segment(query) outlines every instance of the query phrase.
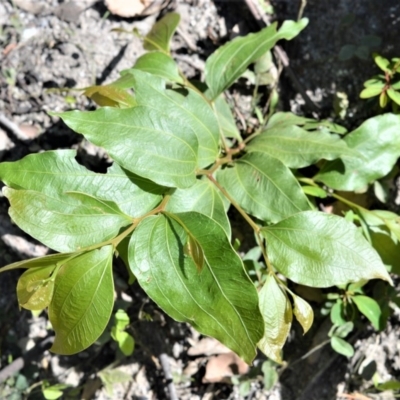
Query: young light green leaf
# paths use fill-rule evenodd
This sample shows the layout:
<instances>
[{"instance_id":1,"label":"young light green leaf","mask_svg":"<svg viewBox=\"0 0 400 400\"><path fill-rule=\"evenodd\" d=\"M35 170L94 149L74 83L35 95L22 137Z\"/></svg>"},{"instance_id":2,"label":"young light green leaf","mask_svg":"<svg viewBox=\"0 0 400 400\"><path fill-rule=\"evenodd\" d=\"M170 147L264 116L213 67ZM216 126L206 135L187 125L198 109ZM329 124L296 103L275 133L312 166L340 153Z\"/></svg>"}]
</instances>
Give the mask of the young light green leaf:
<instances>
[{"instance_id":1,"label":"young light green leaf","mask_svg":"<svg viewBox=\"0 0 400 400\"><path fill-rule=\"evenodd\" d=\"M216 98L214 102L214 111L217 117L219 125L221 131L223 136L229 138L234 138L240 142L244 141L243 140L238 129L234 118L231 110L227 102L222 94Z\"/></svg>"},{"instance_id":2,"label":"young light green leaf","mask_svg":"<svg viewBox=\"0 0 400 400\"><path fill-rule=\"evenodd\" d=\"M349 333L353 331L354 327L354 323L350 321L348 321L343 324L335 328L333 335L328 335L331 336L336 336L342 338L343 338L347 337Z\"/></svg>"},{"instance_id":3,"label":"young light green leaf","mask_svg":"<svg viewBox=\"0 0 400 400\"><path fill-rule=\"evenodd\" d=\"M276 222L297 212L312 209L299 184L288 167L287 167L279 160L267 154L259 152L253 152L244 156L237 160L232 168L228 167L223 170L218 171L217 180L239 204L245 211L264 221Z\"/></svg>"},{"instance_id":4,"label":"young light green leaf","mask_svg":"<svg viewBox=\"0 0 400 400\"><path fill-rule=\"evenodd\" d=\"M175 82L183 84L183 79L179 73L178 67L174 60L168 55L158 51L154 51L156 52L147 53L142 56L138 58L134 66L134 69L140 70L151 74L171 82Z\"/></svg>"},{"instance_id":5,"label":"young light green leaf","mask_svg":"<svg viewBox=\"0 0 400 400\"><path fill-rule=\"evenodd\" d=\"M63 390L69 387L70 387L70 385L64 384L57 384L51 386L43 387L42 390L43 395L46 400L55 400L59 398L64 394Z\"/></svg>"},{"instance_id":6,"label":"young light green leaf","mask_svg":"<svg viewBox=\"0 0 400 400\"><path fill-rule=\"evenodd\" d=\"M330 316L331 321L334 325L341 326L347 322L345 318L344 317L344 305L342 300L338 299L331 309Z\"/></svg>"},{"instance_id":7,"label":"young light green leaf","mask_svg":"<svg viewBox=\"0 0 400 400\"><path fill-rule=\"evenodd\" d=\"M391 380L383 383L379 383L375 385L376 389L380 390L381 391L396 391L400 390L400 382L395 380Z\"/></svg>"},{"instance_id":8,"label":"young light green leaf","mask_svg":"<svg viewBox=\"0 0 400 400\"><path fill-rule=\"evenodd\" d=\"M357 307L360 312L371 322L373 326L376 330L380 330L380 320L382 313L381 309L378 303L373 299L367 296L361 295L356 295L351 298Z\"/></svg>"},{"instance_id":9,"label":"young light green leaf","mask_svg":"<svg viewBox=\"0 0 400 400\"><path fill-rule=\"evenodd\" d=\"M135 344L133 337L127 332L124 330L130 325L130 318L124 310L120 309L115 313L114 318L115 320L114 325L111 330L111 336L118 344L119 348L124 355L127 356L131 356L134 350Z\"/></svg>"},{"instance_id":10,"label":"young light green leaf","mask_svg":"<svg viewBox=\"0 0 400 400\"><path fill-rule=\"evenodd\" d=\"M106 174L94 173L77 163L75 150L58 150L35 154L31 154L16 162L5 162L0 164L0 179L8 186L14 189L21 189L37 191L49 195L61 195L66 192L82 192L100 199L112 201L125 213L134 217L139 217L152 209L161 201L165 188L161 187L122 168L116 163L109 167Z\"/></svg>"},{"instance_id":11,"label":"young light green leaf","mask_svg":"<svg viewBox=\"0 0 400 400\"><path fill-rule=\"evenodd\" d=\"M98 85L87 87L83 92L83 94L93 100L98 105L103 107L105 106L121 108L128 108L136 106L136 102L135 98L124 90L114 86L112 85L96 86Z\"/></svg>"},{"instance_id":12,"label":"young light green leaf","mask_svg":"<svg viewBox=\"0 0 400 400\"><path fill-rule=\"evenodd\" d=\"M49 309L49 317L56 334L53 345L50 350L58 354L69 355L82 351L94 343L103 332L107 325L110 318L114 302L114 289L112 271L112 260L113 250L112 246L107 246L85 253L73 259L62 266L56 278L54 294Z\"/></svg>"},{"instance_id":13,"label":"young light green leaf","mask_svg":"<svg viewBox=\"0 0 400 400\"><path fill-rule=\"evenodd\" d=\"M188 237L188 241L185 246L185 254L189 255L193 260L199 272L201 272L204 266L204 252L200 244L193 236L189 234Z\"/></svg>"},{"instance_id":14,"label":"young light green leaf","mask_svg":"<svg viewBox=\"0 0 400 400\"><path fill-rule=\"evenodd\" d=\"M259 293L259 300L260 308L264 321L264 337L259 341L258 346L263 353L269 358L278 363L282 364L281 352L291 328L292 318L293 317L291 304L284 290L278 284L274 276L268 275L264 284Z\"/></svg>"},{"instance_id":15,"label":"young light green leaf","mask_svg":"<svg viewBox=\"0 0 400 400\"><path fill-rule=\"evenodd\" d=\"M132 223L132 219L117 211L117 207L110 202L81 194L70 195L66 194L61 196L45 194L29 190L16 190L5 187L3 192L10 202L11 206L9 213L11 217L20 228L49 247L60 252L73 252L85 247L111 239L116 236L121 228Z\"/></svg>"},{"instance_id":16,"label":"young light green leaf","mask_svg":"<svg viewBox=\"0 0 400 400\"><path fill-rule=\"evenodd\" d=\"M220 224L226 233L229 240L231 236L231 230L230 223L224 208L223 200L213 184L208 180L198 180L195 185L187 189L176 189L171 196L165 210L172 213L195 211L203 214L214 220L216 223Z\"/></svg>"},{"instance_id":17,"label":"young light green leaf","mask_svg":"<svg viewBox=\"0 0 400 400\"><path fill-rule=\"evenodd\" d=\"M294 306L293 313L298 321L302 327L305 335L313 324L314 316L313 310L309 303L300 297L296 295L291 291L289 291L293 299Z\"/></svg>"},{"instance_id":18,"label":"young light green leaf","mask_svg":"<svg viewBox=\"0 0 400 400\"><path fill-rule=\"evenodd\" d=\"M189 323L201 333L214 337L234 351L248 363L252 362L256 354L256 344L263 335L263 322L259 311L257 291L245 272L240 258L232 247L224 231L219 224L202 214L195 212L175 214L182 224L163 215L145 218L132 235L129 251L129 261L133 272L144 290L163 310L176 320ZM199 272L192 258L185 254L185 245L188 240L187 230L197 240L204 253L204 267Z\"/></svg>"},{"instance_id":19,"label":"young light green leaf","mask_svg":"<svg viewBox=\"0 0 400 400\"><path fill-rule=\"evenodd\" d=\"M283 39L290 40L296 36L304 29L308 22L307 18L297 22L291 21L285 21L278 32L275 23L257 33L250 34L246 36L237 38L220 47L207 59L205 69L205 81L209 88L208 95L210 99L214 100L243 74L247 67L258 59L275 45L277 41Z\"/></svg>"},{"instance_id":20,"label":"young light green leaf","mask_svg":"<svg viewBox=\"0 0 400 400\"><path fill-rule=\"evenodd\" d=\"M392 88L389 88L386 92L390 99L394 101L397 105L400 105L400 93Z\"/></svg>"},{"instance_id":21,"label":"young light green leaf","mask_svg":"<svg viewBox=\"0 0 400 400\"><path fill-rule=\"evenodd\" d=\"M379 95L383 90L385 86L385 83L377 83L379 84L371 85L362 90L360 94L360 98L365 99L373 97Z\"/></svg>"},{"instance_id":22,"label":"young light green leaf","mask_svg":"<svg viewBox=\"0 0 400 400\"><path fill-rule=\"evenodd\" d=\"M182 188L189 187L196 182L195 170L197 163L198 141L195 133L191 127L182 125L182 121L164 110L148 106L138 106L131 109L102 108L91 112L72 111L63 113L59 115L70 128L83 135L91 142L104 148L119 165L135 174L165 186Z\"/></svg>"},{"instance_id":23,"label":"young light green leaf","mask_svg":"<svg viewBox=\"0 0 400 400\"><path fill-rule=\"evenodd\" d=\"M379 99L379 104L381 108L385 108L386 107L388 102L388 98L387 91L384 91L380 94Z\"/></svg>"},{"instance_id":24,"label":"young light green leaf","mask_svg":"<svg viewBox=\"0 0 400 400\"><path fill-rule=\"evenodd\" d=\"M383 57L378 54L373 54L373 57L375 62L380 69L385 72L389 72L390 70L390 61L387 59Z\"/></svg>"},{"instance_id":25,"label":"young light green leaf","mask_svg":"<svg viewBox=\"0 0 400 400\"><path fill-rule=\"evenodd\" d=\"M48 307L52 298L54 289L54 279L49 279L55 269L55 265L51 265L46 267L31 268L24 272L20 277L17 284L17 296L20 307L30 310L42 310Z\"/></svg>"},{"instance_id":26,"label":"young light green leaf","mask_svg":"<svg viewBox=\"0 0 400 400\"><path fill-rule=\"evenodd\" d=\"M176 13L168 13L155 24L153 26L149 33L145 36L143 47L149 51L158 50L168 54L170 53L170 42L173 35L180 21L180 15Z\"/></svg>"},{"instance_id":27,"label":"young light green leaf","mask_svg":"<svg viewBox=\"0 0 400 400\"><path fill-rule=\"evenodd\" d=\"M267 130L258 135L247 145L246 150L250 152L262 152L277 158L290 168L302 168L313 164L322 159L331 160L342 157L356 157L360 158L360 154L347 146L346 142L337 135L333 135L327 132L321 131L316 131L310 132L295 125L289 125L286 127L280 127L278 123L278 126Z\"/></svg>"},{"instance_id":28,"label":"young light green leaf","mask_svg":"<svg viewBox=\"0 0 400 400\"><path fill-rule=\"evenodd\" d=\"M203 96L195 90L189 88L179 91L166 88L166 82L160 78L150 75L145 72L137 70L131 70L129 73L133 76L132 88L134 88L138 104L144 106L154 108L163 112L166 118L174 118L179 121L180 127L185 127L189 132L193 132L196 136L198 141L198 157L197 164L199 168L204 168L215 162L219 151L219 135L218 122L209 103L205 100Z\"/></svg>"},{"instance_id":29,"label":"young light green leaf","mask_svg":"<svg viewBox=\"0 0 400 400\"><path fill-rule=\"evenodd\" d=\"M344 356L348 357L352 357L354 354L354 349L352 345L343 339L336 336L331 337L331 345L333 349L334 350L338 353Z\"/></svg>"},{"instance_id":30,"label":"young light green leaf","mask_svg":"<svg viewBox=\"0 0 400 400\"><path fill-rule=\"evenodd\" d=\"M319 187L313 186L302 186L302 189L305 194L315 197L324 198L328 197L327 196L327 192L323 189Z\"/></svg>"},{"instance_id":31,"label":"young light green leaf","mask_svg":"<svg viewBox=\"0 0 400 400\"><path fill-rule=\"evenodd\" d=\"M333 189L349 191L362 189L372 182L384 176L390 172L400 155L400 115L386 114L380 116L374 117L364 122L359 128L347 135L344 139L349 147L359 152L364 157L354 158L346 158L329 162L328 161L315 178Z\"/></svg>"},{"instance_id":32,"label":"young light green leaf","mask_svg":"<svg viewBox=\"0 0 400 400\"><path fill-rule=\"evenodd\" d=\"M273 388L274 385L278 382L279 376L276 370L276 365L270 360L268 360L263 362L261 369L263 373L264 379L263 378L264 388L265 390L269 390Z\"/></svg>"},{"instance_id":33,"label":"young light green leaf","mask_svg":"<svg viewBox=\"0 0 400 400\"><path fill-rule=\"evenodd\" d=\"M272 263L276 269L296 283L316 287L326 287L354 282L364 279L381 279L392 282L379 256L355 226L340 217L315 211L306 211L294 215L274 225L263 228L262 233L267 240L268 254Z\"/></svg>"}]
</instances>

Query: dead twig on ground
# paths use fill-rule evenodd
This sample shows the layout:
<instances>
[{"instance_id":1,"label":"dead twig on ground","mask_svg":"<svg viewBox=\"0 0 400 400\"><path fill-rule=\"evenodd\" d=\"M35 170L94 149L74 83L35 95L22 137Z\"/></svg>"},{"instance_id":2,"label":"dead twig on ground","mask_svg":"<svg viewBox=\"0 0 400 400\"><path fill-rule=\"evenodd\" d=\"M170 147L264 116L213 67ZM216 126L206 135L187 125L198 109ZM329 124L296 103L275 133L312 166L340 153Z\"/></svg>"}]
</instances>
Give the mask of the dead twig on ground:
<instances>
[{"instance_id":1,"label":"dead twig on ground","mask_svg":"<svg viewBox=\"0 0 400 400\"><path fill-rule=\"evenodd\" d=\"M317 105L312 101L299 81L297 77L294 72L290 66L290 61L288 56L284 49L281 46L277 45L274 48L274 56L280 60L293 84L296 89L300 94L311 111L317 112L319 109ZM265 26L269 26L271 23L268 17L260 9L258 5L254 0L244 0L245 3L253 16L261 28Z\"/></svg>"}]
</instances>

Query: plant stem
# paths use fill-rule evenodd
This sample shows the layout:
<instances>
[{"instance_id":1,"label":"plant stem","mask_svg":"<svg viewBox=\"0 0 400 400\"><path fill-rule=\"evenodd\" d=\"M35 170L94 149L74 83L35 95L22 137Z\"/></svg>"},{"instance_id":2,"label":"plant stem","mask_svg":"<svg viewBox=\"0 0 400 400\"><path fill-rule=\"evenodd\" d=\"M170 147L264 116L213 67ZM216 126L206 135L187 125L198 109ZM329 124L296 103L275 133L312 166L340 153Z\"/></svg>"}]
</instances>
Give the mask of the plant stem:
<instances>
[{"instance_id":1,"label":"plant stem","mask_svg":"<svg viewBox=\"0 0 400 400\"><path fill-rule=\"evenodd\" d=\"M361 206L355 203L354 203L347 199L335 193L331 193L330 195L338 200L352 208L353 208L364 211L368 211L368 210Z\"/></svg>"}]
</instances>

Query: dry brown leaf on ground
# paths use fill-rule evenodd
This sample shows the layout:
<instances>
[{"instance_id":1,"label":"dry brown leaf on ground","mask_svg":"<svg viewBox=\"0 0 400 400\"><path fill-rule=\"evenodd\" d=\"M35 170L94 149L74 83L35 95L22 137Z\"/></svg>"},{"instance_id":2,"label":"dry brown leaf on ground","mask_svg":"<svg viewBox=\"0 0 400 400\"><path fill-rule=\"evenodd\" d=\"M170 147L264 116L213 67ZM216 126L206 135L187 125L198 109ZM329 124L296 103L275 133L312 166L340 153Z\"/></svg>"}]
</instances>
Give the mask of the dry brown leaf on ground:
<instances>
[{"instance_id":1,"label":"dry brown leaf on ground","mask_svg":"<svg viewBox=\"0 0 400 400\"><path fill-rule=\"evenodd\" d=\"M223 382L230 383L230 378L235 375L243 375L247 373L250 367L240 358L234 353L230 352L231 353L222 354L215 356L211 357L206 366L206 372L203 378L203 383L212 383Z\"/></svg>"},{"instance_id":2,"label":"dry brown leaf on ground","mask_svg":"<svg viewBox=\"0 0 400 400\"><path fill-rule=\"evenodd\" d=\"M209 337L205 337L192 346L188 351L188 356L197 356L204 355L208 356L222 354L232 352L228 348L215 339Z\"/></svg>"},{"instance_id":3,"label":"dry brown leaf on ground","mask_svg":"<svg viewBox=\"0 0 400 400\"><path fill-rule=\"evenodd\" d=\"M163 0L105 0L105 3L109 11L113 14L123 17L127 18L136 16L141 15L149 15L157 12L161 9L166 5L167 1Z\"/></svg>"}]
</instances>

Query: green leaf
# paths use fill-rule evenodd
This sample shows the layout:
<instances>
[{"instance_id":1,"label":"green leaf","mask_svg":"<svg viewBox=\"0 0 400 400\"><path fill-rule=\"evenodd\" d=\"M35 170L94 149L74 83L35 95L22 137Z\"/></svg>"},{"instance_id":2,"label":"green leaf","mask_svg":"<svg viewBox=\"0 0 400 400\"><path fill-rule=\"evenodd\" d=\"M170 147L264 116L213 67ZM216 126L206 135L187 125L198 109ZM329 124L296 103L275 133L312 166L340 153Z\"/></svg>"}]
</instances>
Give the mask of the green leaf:
<instances>
[{"instance_id":1,"label":"green leaf","mask_svg":"<svg viewBox=\"0 0 400 400\"><path fill-rule=\"evenodd\" d=\"M185 229L174 219L170 219L163 215L149 217L142 221L132 235L129 251L129 261L133 272L144 290L165 312L178 321L189 323L201 333L214 337L234 351L248 363L252 362L256 354L256 344L263 335L263 322L259 311L257 291L245 272L241 259L233 249L224 231L219 224L202 214L195 212L175 214L184 225ZM192 258L185 254L185 245L188 240L187 230L197 240L204 253L204 267L199 272Z\"/></svg>"},{"instance_id":2,"label":"green leaf","mask_svg":"<svg viewBox=\"0 0 400 400\"><path fill-rule=\"evenodd\" d=\"M296 36L304 29L308 22L307 18L297 22L291 21L285 21L278 32L275 23L257 33L250 34L243 37L238 37L224 45L220 47L207 59L205 69L205 80L209 89L208 96L213 100L239 78L244 72L250 64L254 62L273 47L279 39L283 39L290 40Z\"/></svg>"},{"instance_id":3,"label":"green leaf","mask_svg":"<svg viewBox=\"0 0 400 400\"><path fill-rule=\"evenodd\" d=\"M64 384L57 384L55 385L49 386L44 388L43 386L42 391L42 392L45 399L48 400L55 400L59 398L64 394L63 390L71 386Z\"/></svg>"},{"instance_id":4,"label":"green leaf","mask_svg":"<svg viewBox=\"0 0 400 400\"><path fill-rule=\"evenodd\" d=\"M156 52L147 53L142 56L138 58L134 66L134 69L140 70L161 78L171 82L175 82L183 84L183 79L179 73L178 67L174 60L168 55L164 53L156 51Z\"/></svg>"},{"instance_id":5,"label":"green leaf","mask_svg":"<svg viewBox=\"0 0 400 400\"><path fill-rule=\"evenodd\" d=\"M382 312L380 307L378 303L373 299L367 296L361 295L356 295L351 298L356 305L359 311L371 322L373 326L376 330L380 330L380 320Z\"/></svg>"},{"instance_id":6,"label":"green leaf","mask_svg":"<svg viewBox=\"0 0 400 400\"><path fill-rule=\"evenodd\" d=\"M390 61L387 59L375 53L373 56L375 62L380 69L385 72L390 72Z\"/></svg>"},{"instance_id":7,"label":"green leaf","mask_svg":"<svg viewBox=\"0 0 400 400\"><path fill-rule=\"evenodd\" d=\"M380 94L379 99L379 104L381 108L385 108L388 102L388 98L387 93L388 92L384 91Z\"/></svg>"},{"instance_id":8,"label":"green leaf","mask_svg":"<svg viewBox=\"0 0 400 400\"><path fill-rule=\"evenodd\" d=\"M127 108L136 106L136 101L134 97L122 89L121 89L112 85L96 86L98 85L85 88L83 94L93 100L97 104L102 107L106 106L122 108Z\"/></svg>"},{"instance_id":9,"label":"green leaf","mask_svg":"<svg viewBox=\"0 0 400 400\"><path fill-rule=\"evenodd\" d=\"M338 56L339 60L344 61L350 60L354 55L356 51L357 48L358 47L352 44L347 44L349 45L344 45L340 50Z\"/></svg>"},{"instance_id":10,"label":"green leaf","mask_svg":"<svg viewBox=\"0 0 400 400\"><path fill-rule=\"evenodd\" d=\"M400 93L392 88L389 88L386 92L389 97L392 100L397 104L400 105Z\"/></svg>"},{"instance_id":11,"label":"green leaf","mask_svg":"<svg viewBox=\"0 0 400 400\"><path fill-rule=\"evenodd\" d=\"M331 160L345 156L350 157L356 157L360 158L360 154L356 151L349 148L344 140L337 135L333 135L327 132L319 131L310 132L295 125L289 125L286 127L279 126L269 129L257 136L247 145L246 150L250 152L262 152L277 158L290 168L302 168L313 164L322 159Z\"/></svg>"},{"instance_id":12,"label":"green leaf","mask_svg":"<svg viewBox=\"0 0 400 400\"><path fill-rule=\"evenodd\" d=\"M123 383L124 383L128 382L132 380L132 376L121 370L117 369L106 369L99 372L98 375L100 378L106 389L108 395L112 398L114 397L113 392L113 388L114 384Z\"/></svg>"},{"instance_id":13,"label":"green leaf","mask_svg":"<svg viewBox=\"0 0 400 400\"><path fill-rule=\"evenodd\" d=\"M259 293L260 310L264 319L264 337L259 341L258 346L263 353L269 358L278 363L282 364L281 351L285 343L290 330L293 316L291 304L285 292L276 281L275 276L268 275L264 284Z\"/></svg>"},{"instance_id":14,"label":"green leaf","mask_svg":"<svg viewBox=\"0 0 400 400\"><path fill-rule=\"evenodd\" d=\"M161 185L172 187L188 187L196 182L195 172L197 161L198 141L195 133L190 127L182 125L181 120L163 110L154 108L150 106L139 106L129 109L102 108L91 112L72 111L58 114L70 128L83 135L91 142L104 148L117 163L124 168L140 176L151 180Z\"/></svg>"},{"instance_id":15,"label":"green leaf","mask_svg":"<svg viewBox=\"0 0 400 400\"><path fill-rule=\"evenodd\" d=\"M333 335L329 335L332 336L336 336L341 338L345 338L354 328L354 323L350 321L348 321L341 325L336 328Z\"/></svg>"},{"instance_id":16,"label":"green leaf","mask_svg":"<svg viewBox=\"0 0 400 400\"><path fill-rule=\"evenodd\" d=\"M144 106L153 108L163 113L165 118L174 118L180 128L185 127L188 131L193 133L197 136L198 144L198 167L203 168L215 162L219 152L219 135L218 122L212 108L202 95L195 90L189 88L179 91L166 88L166 82L160 78L150 75L146 72L135 70L131 70L132 82L138 104ZM174 149L171 142L166 149L163 144L165 152L169 148Z\"/></svg>"},{"instance_id":17,"label":"green leaf","mask_svg":"<svg viewBox=\"0 0 400 400\"><path fill-rule=\"evenodd\" d=\"M378 83L374 85L371 85L362 90L360 94L360 98L365 99L373 97L379 95L383 90L385 86L385 83Z\"/></svg>"},{"instance_id":18,"label":"green leaf","mask_svg":"<svg viewBox=\"0 0 400 400\"><path fill-rule=\"evenodd\" d=\"M386 114L366 120L359 128L349 134L344 138L349 148L356 150L363 156L359 158L346 158L326 163L315 178L330 187L337 190L356 191L365 187L370 183L388 174L392 169L397 160L400 155L400 115Z\"/></svg>"},{"instance_id":19,"label":"green leaf","mask_svg":"<svg viewBox=\"0 0 400 400\"><path fill-rule=\"evenodd\" d=\"M352 357L354 354L354 349L352 345L341 338L334 336L331 339L331 345L333 349L334 350L338 353L344 356L348 357Z\"/></svg>"},{"instance_id":20,"label":"green leaf","mask_svg":"<svg viewBox=\"0 0 400 400\"><path fill-rule=\"evenodd\" d=\"M243 140L237 127L234 117L230 108L222 93L214 102L214 111L217 117L219 124L219 126L223 136L229 138L234 138L240 142L244 141Z\"/></svg>"},{"instance_id":21,"label":"green leaf","mask_svg":"<svg viewBox=\"0 0 400 400\"><path fill-rule=\"evenodd\" d=\"M125 356L129 356L133 354L135 343L133 337L129 333L124 330L129 326L130 322L129 316L127 314L124 310L120 309L115 314L114 318L115 320L114 325L111 330L111 337L117 342L119 347L121 351Z\"/></svg>"},{"instance_id":22,"label":"green leaf","mask_svg":"<svg viewBox=\"0 0 400 400\"><path fill-rule=\"evenodd\" d=\"M331 322L335 325L340 326L346 323L347 322L344 316L344 307L342 299L338 299L331 309L330 316Z\"/></svg>"},{"instance_id":23,"label":"green leaf","mask_svg":"<svg viewBox=\"0 0 400 400\"><path fill-rule=\"evenodd\" d=\"M231 230L230 223L224 208L224 204L222 199L215 187L209 180L198 180L195 185L187 189L176 189L170 198L165 210L172 213L195 211L203 214L212 219L222 227L226 233L227 236L230 240L231 234Z\"/></svg>"},{"instance_id":24,"label":"green leaf","mask_svg":"<svg viewBox=\"0 0 400 400\"><path fill-rule=\"evenodd\" d=\"M143 46L147 51L159 50L168 54L170 51L170 47L169 49L171 39L180 21L180 15L176 13L168 13L155 24L153 26L149 33L145 36Z\"/></svg>"},{"instance_id":25,"label":"green leaf","mask_svg":"<svg viewBox=\"0 0 400 400\"><path fill-rule=\"evenodd\" d=\"M49 195L61 195L66 192L82 192L103 200L113 201L123 212L134 217L139 217L154 208L161 200L165 189L130 172L123 169L116 163L109 167L106 174L94 173L77 163L75 150L58 150L35 154L31 154L16 162L5 162L0 164L0 179L8 186L14 189L21 189L37 191Z\"/></svg>"},{"instance_id":26,"label":"green leaf","mask_svg":"<svg viewBox=\"0 0 400 400\"><path fill-rule=\"evenodd\" d=\"M306 124L315 122L315 120L308 118L298 116L290 112L277 112L269 119L267 124L266 129L274 129L272 128L282 129L294 126L294 125L298 125L302 126Z\"/></svg>"},{"instance_id":27,"label":"green leaf","mask_svg":"<svg viewBox=\"0 0 400 400\"><path fill-rule=\"evenodd\" d=\"M268 361L264 361L261 368L263 373L264 377L263 381L265 390L271 390L276 383L278 382L279 376L276 370L276 368L270 360L266 360Z\"/></svg>"},{"instance_id":28,"label":"green leaf","mask_svg":"<svg viewBox=\"0 0 400 400\"><path fill-rule=\"evenodd\" d=\"M302 189L305 194L315 197L324 198L328 197L327 196L327 192L323 189L319 187L313 186L302 186Z\"/></svg>"},{"instance_id":29,"label":"green leaf","mask_svg":"<svg viewBox=\"0 0 400 400\"><path fill-rule=\"evenodd\" d=\"M46 267L31 268L24 272L20 277L17 284L17 296L20 307L30 310L42 310L49 306L54 290L54 279L50 279L56 266L54 264Z\"/></svg>"},{"instance_id":30,"label":"green leaf","mask_svg":"<svg viewBox=\"0 0 400 400\"><path fill-rule=\"evenodd\" d=\"M340 217L315 211L306 211L294 215L274 225L263 228L262 233L267 241L268 254L271 261L277 270L296 283L316 287L326 287L360 281L360 280L381 279L392 282L379 256L372 247L353 224Z\"/></svg>"},{"instance_id":31,"label":"green leaf","mask_svg":"<svg viewBox=\"0 0 400 400\"><path fill-rule=\"evenodd\" d=\"M301 211L310 209L311 207L299 184L289 169L278 159L261 152L253 152L243 156L235 162L233 167L229 167L219 171L217 175L217 180L239 204L245 211L264 221L272 222L276 222L286 217Z\"/></svg>"},{"instance_id":32,"label":"green leaf","mask_svg":"<svg viewBox=\"0 0 400 400\"><path fill-rule=\"evenodd\" d=\"M383 383L379 383L376 385L375 386L377 390L384 391L396 391L400 390L400 382L395 380L391 380Z\"/></svg>"},{"instance_id":33,"label":"green leaf","mask_svg":"<svg viewBox=\"0 0 400 400\"><path fill-rule=\"evenodd\" d=\"M380 256L384 264L389 267L389 271L395 274L400 275L400 240L396 244L391 237L389 232L386 230L374 231L372 228L369 232L371 240L373 246Z\"/></svg>"},{"instance_id":34,"label":"green leaf","mask_svg":"<svg viewBox=\"0 0 400 400\"><path fill-rule=\"evenodd\" d=\"M302 327L305 335L313 324L314 316L313 310L309 303L300 297L296 295L291 291L289 291L293 299L294 306L293 311L296 318Z\"/></svg>"},{"instance_id":35,"label":"green leaf","mask_svg":"<svg viewBox=\"0 0 400 400\"><path fill-rule=\"evenodd\" d=\"M56 251L63 252L77 251L82 248L111 239L116 236L121 228L132 223L131 218L121 213L112 202L101 200L79 193L60 195L49 195L29 190L16 190L5 187L3 192L10 202L11 206L9 213L14 222L23 230L30 235Z\"/></svg>"},{"instance_id":36,"label":"green leaf","mask_svg":"<svg viewBox=\"0 0 400 400\"><path fill-rule=\"evenodd\" d=\"M114 302L114 289L112 271L112 264L113 246L106 246L99 249L85 253L73 259L62 266L56 278L54 294L49 309L49 317L56 334L53 345L50 350L58 354L69 355L82 351L95 342L103 332L107 325L110 318Z\"/></svg>"}]
</instances>

